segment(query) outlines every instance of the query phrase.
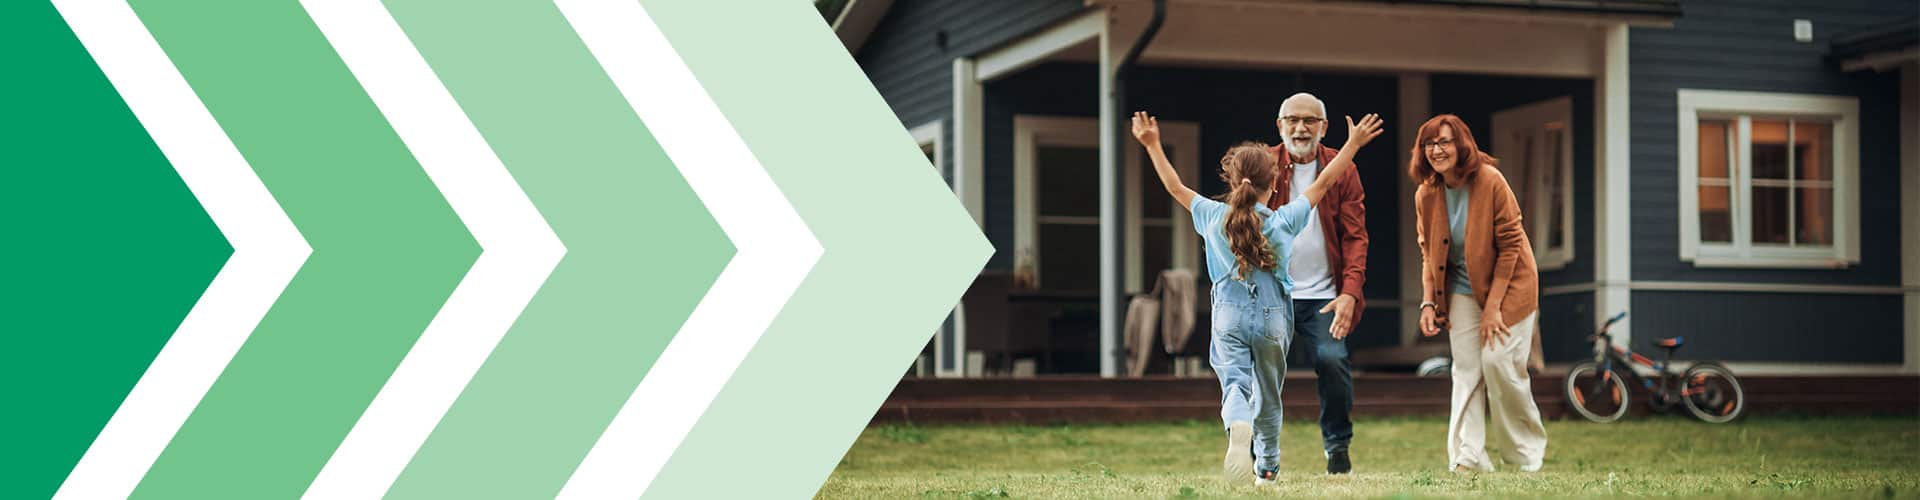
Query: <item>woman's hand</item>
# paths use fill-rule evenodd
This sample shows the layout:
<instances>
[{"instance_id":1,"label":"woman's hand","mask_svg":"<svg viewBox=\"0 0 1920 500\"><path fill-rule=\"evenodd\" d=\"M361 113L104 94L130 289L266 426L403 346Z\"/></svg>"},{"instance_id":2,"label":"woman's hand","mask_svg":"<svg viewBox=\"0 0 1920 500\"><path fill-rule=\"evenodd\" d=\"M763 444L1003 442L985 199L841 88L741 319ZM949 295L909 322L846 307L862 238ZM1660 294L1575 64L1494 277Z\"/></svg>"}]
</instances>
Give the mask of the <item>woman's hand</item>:
<instances>
[{"instance_id":1,"label":"woman's hand","mask_svg":"<svg viewBox=\"0 0 1920 500\"><path fill-rule=\"evenodd\" d=\"M1420 326L1423 335L1427 337L1432 337L1441 333L1441 328L1434 307L1421 307Z\"/></svg>"},{"instance_id":2,"label":"woman's hand","mask_svg":"<svg viewBox=\"0 0 1920 500\"><path fill-rule=\"evenodd\" d=\"M1143 111L1137 111L1132 118L1132 133L1140 144L1150 148L1160 146L1160 135L1156 118Z\"/></svg>"},{"instance_id":3,"label":"woman's hand","mask_svg":"<svg viewBox=\"0 0 1920 500\"><path fill-rule=\"evenodd\" d=\"M1363 147L1383 132L1382 127L1383 122L1377 114L1371 113L1364 116L1362 120L1357 124L1349 116L1345 117L1348 128L1347 146L1354 148Z\"/></svg>"},{"instance_id":4,"label":"woman's hand","mask_svg":"<svg viewBox=\"0 0 1920 500\"><path fill-rule=\"evenodd\" d=\"M1490 349L1495 346L1504 345L1505 339L1511 335L1502 314L1499 310L1486 310L1482 313L1481 322L1483 348Z\"/></svg>"}]
</instances>

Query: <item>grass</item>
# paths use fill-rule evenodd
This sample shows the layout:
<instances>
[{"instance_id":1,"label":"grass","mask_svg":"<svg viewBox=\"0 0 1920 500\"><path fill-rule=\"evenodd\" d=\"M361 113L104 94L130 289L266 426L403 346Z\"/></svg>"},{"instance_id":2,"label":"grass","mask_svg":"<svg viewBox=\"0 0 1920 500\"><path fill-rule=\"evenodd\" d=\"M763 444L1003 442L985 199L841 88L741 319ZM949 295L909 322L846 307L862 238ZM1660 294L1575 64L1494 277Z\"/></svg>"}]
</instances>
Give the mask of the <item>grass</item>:
<instances>
[{"instance_id":1,"label":"grass","mask_svg":"<svg viewBox=\"0 0 1920 500\"><path fill-rule=\"evenodd\" d=\"M1765 497L1920 498L1920 419L1908 417L1799 418L1783 417L1750 418L1720 426L1674 417L1633 418L1612 424L1548 421L1549 444L1545 469L1531 474L1509 471L1458 476L1444 469L1444 418L1368 419L1357 422L1352 452L1355 474L1326 477L1317 424L1288 420L1282 432L1282 482L1275 488L1232 487L1217 479L1225 436L1216 423L1059 426L882 426L865 429L817 495L823 498L1173 498L1257 496L1411 498L1482 496L1517 497L1666 496L1733 498Z\"/></svg>"}]
</instances>

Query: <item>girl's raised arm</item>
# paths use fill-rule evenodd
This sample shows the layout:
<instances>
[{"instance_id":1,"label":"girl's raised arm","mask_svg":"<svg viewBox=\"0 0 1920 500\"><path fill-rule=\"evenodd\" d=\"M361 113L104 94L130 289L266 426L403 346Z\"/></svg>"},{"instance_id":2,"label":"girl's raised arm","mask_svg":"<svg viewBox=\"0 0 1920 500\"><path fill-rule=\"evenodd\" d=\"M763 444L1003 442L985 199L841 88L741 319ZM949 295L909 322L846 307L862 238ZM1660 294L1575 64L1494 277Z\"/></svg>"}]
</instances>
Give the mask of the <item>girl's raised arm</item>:
<instances>
[{"instance_id":1,"label":"girl's raised arm","mask_svg":"<svg viewBox=\"0 0 1920 500\"><path fill-rule=\"evenodd\" d=\"M1191 210L1192 199L1196 196L1195 192L1181 183L1177 173L1166 157L1161 143L1157 119L1142 111L1134 114L1132 118L1132 133L1141 144L1145 147L1159 177L1167 191L1183 208Z\"/></svg>"}]
</instances>

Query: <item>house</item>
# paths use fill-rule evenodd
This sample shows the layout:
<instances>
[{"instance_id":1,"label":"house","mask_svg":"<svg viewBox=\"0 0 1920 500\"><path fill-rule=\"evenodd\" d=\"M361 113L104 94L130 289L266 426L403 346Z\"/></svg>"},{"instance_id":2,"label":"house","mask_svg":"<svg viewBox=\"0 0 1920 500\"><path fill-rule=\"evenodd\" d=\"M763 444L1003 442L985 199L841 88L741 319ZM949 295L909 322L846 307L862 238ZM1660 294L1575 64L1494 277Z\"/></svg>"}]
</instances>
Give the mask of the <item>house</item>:
<instances>
[{"instance_id":1,"label":"house","mask_svg":"<svg viewBox=\"0 0 1920 500\"><path fill-rule=\"evenodd\" d=\"M1082 329L1087 361L1072 368L1112 376L1122 371L1117 349L1127 295L1145 290L1161 268L1200 268L1198 243L1182 210L1160 193L1124 127L1124 117L1136 108L1160 115L1173 161L1204 194L1221 193L1214 158L1238 140L1279 142L1273 123L1280 100L1297 91L1313 92L1327 103L1330 118L1381 112L1390 132L1359 156L1371 239L1364 319L1349 339L1354 349L1415 345L1419 287L1407 163L1416 125L1436 113L1460 114L1515 186L1541 266L1543 351L1549 362L1569 362L1590 352L1586 336L1605 316L1631 310L1618 341L1686 336L1683 358L1728 360L1744 371L1920 373L1920 67L1920 4L1909 0L1766 1L1264 0L847 0L830 21L857 61L998 250L986 271L1034 275L1042 302L1064 304L1049 328ZM931 346L934 373L966 374L968 329L962 320L942 329ZM1324 143L1340 145L1345 129L1335 125Z\"/></svg>"}]
</instances>

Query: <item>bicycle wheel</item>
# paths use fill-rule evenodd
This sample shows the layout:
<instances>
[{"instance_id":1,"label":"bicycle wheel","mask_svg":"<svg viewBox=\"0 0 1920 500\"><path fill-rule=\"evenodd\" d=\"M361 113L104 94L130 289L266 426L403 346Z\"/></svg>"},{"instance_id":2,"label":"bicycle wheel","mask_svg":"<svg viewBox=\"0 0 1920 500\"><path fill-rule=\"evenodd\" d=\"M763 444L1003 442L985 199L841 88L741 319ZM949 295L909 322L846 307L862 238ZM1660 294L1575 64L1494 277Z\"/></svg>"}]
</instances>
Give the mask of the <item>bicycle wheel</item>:
<instances>
[{"instance_id":1,"label":"bicycle wheel","mask_svg":"<svg viewBox=\"0 0 1920 500\"><path fill-rule=\"evenodd\" d=\"M1723 365L1713 362L1702 362L1689 367L1685 373L1682 402L1694 416L1711 423L1724 423L1737 418L1744 409L1744 390L1732 372Z\"/></svg>"},{"instance_id":2,"label":"bicycle wheel","mask_svg":"<svg viewBox=\"0 0 1920 500\"><path fill-rule=\"evenodd\" d=\"M1569 370L1563 384L1567 402L1576 413L1592 421L1602 423L1613 422L1625 414L1630 402L1630 393L1622 377L1614 373L1599 370L1597 364L1591 361L1583 361L1572 366Z\"/></svg>"}]
</instances>

